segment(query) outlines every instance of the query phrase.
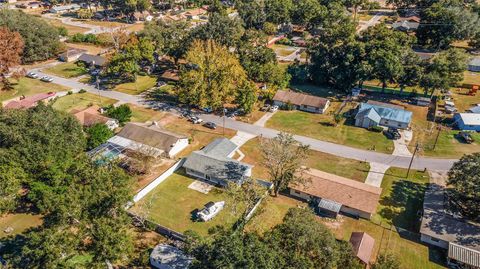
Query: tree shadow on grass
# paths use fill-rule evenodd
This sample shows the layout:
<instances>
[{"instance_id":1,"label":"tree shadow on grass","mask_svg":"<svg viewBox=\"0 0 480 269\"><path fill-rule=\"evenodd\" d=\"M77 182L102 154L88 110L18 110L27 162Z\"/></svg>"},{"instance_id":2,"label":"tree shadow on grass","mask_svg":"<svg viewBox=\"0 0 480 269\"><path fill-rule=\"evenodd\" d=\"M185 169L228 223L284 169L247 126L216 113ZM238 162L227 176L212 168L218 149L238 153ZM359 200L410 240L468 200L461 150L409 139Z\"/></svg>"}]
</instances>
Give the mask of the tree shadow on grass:
<instances>
[{"instance_id":1,"label":"tree shadow on grass","mask_svg":"<svg viewBox=\"0 0 480 269\"><path fill-rule=\"evenodd\" d=\"M381 198L380 203L384 207L380 210L379 215L386 220L390 220L393 225L411 231L418 231L419 223L419 216L418 212L422 209L424 193L426 188L426 184L417 183L405 180L400 180L393 182L391 192L389 196L385 196Z\"/></svg>"}]
</instances>

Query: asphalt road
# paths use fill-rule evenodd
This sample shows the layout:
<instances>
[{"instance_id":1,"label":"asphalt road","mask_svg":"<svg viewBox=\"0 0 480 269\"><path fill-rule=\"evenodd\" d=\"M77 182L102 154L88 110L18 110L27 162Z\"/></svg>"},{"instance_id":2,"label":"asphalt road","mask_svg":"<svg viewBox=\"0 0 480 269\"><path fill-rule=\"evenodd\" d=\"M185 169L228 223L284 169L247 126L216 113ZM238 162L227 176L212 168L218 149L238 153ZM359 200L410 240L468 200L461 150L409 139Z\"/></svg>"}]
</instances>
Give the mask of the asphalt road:
<instances>
[{"instance_id":1,"label":"asphalt road","mask_svg":"<svg viewBox=\"0 0 480 269\"><path fill-rule=\"evenodd\" d=\"M311 149L346 158L369 162L373 162L395 167L408 168L411 158L402 156L397 156L354 148L299 135L295 135L295 139L304 144L309 145ZM163 110L178 114L178 108L167 105L160 102L147 102L140 96L136 96L114 91L110 91L98 90L94 87L71 79L67 79L39 72L40 68L32 70L41 76L47 75L53 78L55 83L74 89L85 89L86 91L106 97L118 100L123 103L131 103L136 105L149 107ZM248 133L268 138L272 138L279 134L277 130L237 121L227 118L225 121L225 127L231 129ZM456 160L454 159L440 159L421 157L417 157L413 159L412 168L419 170L425 169L443 171L449 170ZM216 123L219 127L223 126L223 118L212 114L205 114L201 116L205 121L211 121Z\"/></svg>"}]
</instances>

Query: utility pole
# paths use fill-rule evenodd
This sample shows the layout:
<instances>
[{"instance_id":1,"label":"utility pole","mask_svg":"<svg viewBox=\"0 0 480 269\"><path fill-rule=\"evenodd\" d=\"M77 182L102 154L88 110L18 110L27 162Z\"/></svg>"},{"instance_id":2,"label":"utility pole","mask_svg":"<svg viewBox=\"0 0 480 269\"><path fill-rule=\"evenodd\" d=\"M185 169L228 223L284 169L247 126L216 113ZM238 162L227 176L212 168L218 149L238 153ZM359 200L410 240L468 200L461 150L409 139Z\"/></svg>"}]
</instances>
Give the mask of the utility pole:
<instances>
[{"instance_id":1,"label":"utility pole","mask_svg":"<svg viewBox=\"0 0 480 269\"><path fill-rule=\"evenodd\" d=\"M414 151L412 155L412 158L411 158L407 172L407 174L406 178L408 179L411 168L414 158L416 154L419 149L419 145L417 142L414 150Z\"/></svg>"},{"instance_id":2,"label":"utility pole","mask_svg":"<svg viewBox=\"0 0 480 269\"><path fill-rule=\"evenodd\" d=\"M223 104L222 108L223 114L223 137L225 137L225 116L226 118L225 113L225 108Z\"/></svg>"},{"instance_id":3,"label":"utility pole","mask_svg":"<svg viewBox=\"0 0 480 269\"><path fill-rule=\"evenodd\" d=\"M440 124L438 127L438 130L435 140L433 147L433 150L435 150L437 142L438 142L439 136L442 129L442 127Z\"/></svg>"}]
</instances>

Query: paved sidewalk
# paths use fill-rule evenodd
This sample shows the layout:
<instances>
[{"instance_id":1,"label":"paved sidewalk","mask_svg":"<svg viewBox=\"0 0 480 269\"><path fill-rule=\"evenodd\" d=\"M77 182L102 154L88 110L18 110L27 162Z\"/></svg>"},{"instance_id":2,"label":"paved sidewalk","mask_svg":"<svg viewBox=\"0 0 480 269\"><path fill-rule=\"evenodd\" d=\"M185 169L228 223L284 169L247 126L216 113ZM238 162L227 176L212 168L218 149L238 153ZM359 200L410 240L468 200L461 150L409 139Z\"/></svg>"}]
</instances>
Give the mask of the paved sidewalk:
<instances>
[{"instance_id":1,"label":"paved sidewalk","mask_svg":"<svg viewBox=\"0 0 480 269\"><path fill-rule=\"evenodd\" d=\"M371 164L370 162L370 170L365 181L365 183L376 187L380 187L385 173L388 169L390 166L384 164L376 163L372 162Z\"/></svg>"},{"instance_id":2,"label":"paved sidewalk","mask_svg":"<svg viewBox=\"0 0 480 269\"><path fill-rule=\"evenodd\" d=\"M276 112L267 112L266 114L262 116L259 120L254 123L253 125L258 126L264 127L266 123Z\"/></svg>"}]
</instances>

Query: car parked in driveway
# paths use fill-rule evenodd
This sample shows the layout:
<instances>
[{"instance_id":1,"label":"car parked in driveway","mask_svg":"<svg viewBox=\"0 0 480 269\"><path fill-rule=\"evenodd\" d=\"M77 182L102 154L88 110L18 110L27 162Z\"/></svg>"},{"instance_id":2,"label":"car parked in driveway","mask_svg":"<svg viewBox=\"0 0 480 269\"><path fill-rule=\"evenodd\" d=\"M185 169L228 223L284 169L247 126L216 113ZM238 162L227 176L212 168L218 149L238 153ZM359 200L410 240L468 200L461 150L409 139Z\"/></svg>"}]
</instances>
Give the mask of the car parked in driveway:
<instances>
[{"instance_id":1,"label":"car parked in driveway","mask_svg":"<svg viewBox=\"0 0 480 269\"><path fill-rule=\"evenodd\" d=\"M384 131L385 136L389 139L396 140L401 138L401 136L398 130L399 129L392 128L388 128L388 130Z\"/></svg>"},{"instance_id":2,"label":"car parked in driveway","mask_svg":"<svg viewBox=\"0 0 480 269\"><path fill-rule=\"evenodd\" d=\"M277 111L279 107L276 105L274 105L270 107L269 111L272 112L276 112Z\"/></svg>"},{"instance_id":3,"label":"car parked in driveway","mask_svg":"<svg viewBox=\"0 0 480 269\"><path fill-rule=\"evenodd\" d=\"M211 122L207 122L203 125L206 127L210 129L216 129L217 125L215 123Z\"/></svg>"},{"instance_id":4,"label":"car parked in driveway","mask_svg":"<svg viewBox=\"0 0 480 269\"><path fill-rule=\"evenodd\" d=\"M196 116L192 116L190 119L191 122L195 124L199 124L203 122L204 121L200 118Z\"/></svg>"},{"instance_id":5,"label":"car parked in driveway","mask_svg":"<svg viewBox=\"0 0 480 269\"><path fill-rule=\"evenodd\" d=\"M30 72L25 75L29 78L36 79L39 77L38 74L37 74L33 72Z\"/></svg>"},{"instance_id":6,"label":"car parked in driveway","mask_svg":"<svg viewBox=\"0 0 480 269\"><path fill-rule=\"evenodd\" d=\"M461 131L463 132L459 132L458 135L464 142L470 144L474 142L474 140L470 132Z\"/></svg>"},{"instance_id":7,"label":"car parked in driveway","mask_svg":"<svg viewBox=\"0 0 480 269\"><path fill-rule=\"evenodd\" d=\"M45 76L40 79L40 80L44 82L49 82L49 83L53 81L53 78L46 76Z\"/></svg>"}]
</instances>

